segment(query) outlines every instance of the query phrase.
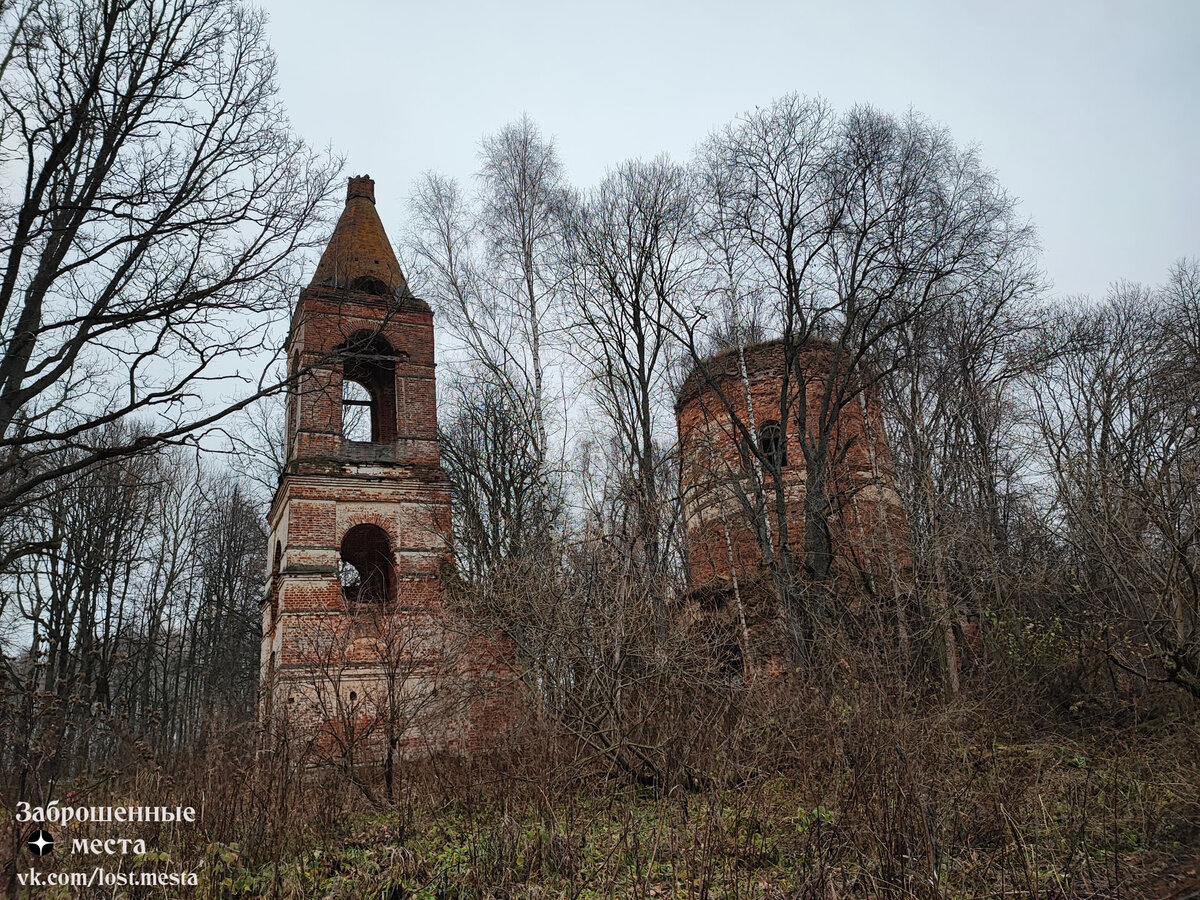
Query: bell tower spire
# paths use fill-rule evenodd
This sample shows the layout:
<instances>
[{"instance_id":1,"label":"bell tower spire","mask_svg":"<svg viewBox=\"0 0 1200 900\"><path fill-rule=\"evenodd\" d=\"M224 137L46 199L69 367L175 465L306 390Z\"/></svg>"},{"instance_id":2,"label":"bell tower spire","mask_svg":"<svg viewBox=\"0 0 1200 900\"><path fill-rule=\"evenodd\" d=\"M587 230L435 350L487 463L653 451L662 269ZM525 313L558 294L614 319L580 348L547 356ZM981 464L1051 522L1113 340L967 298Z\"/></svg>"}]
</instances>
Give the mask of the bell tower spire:
<instances>
[{"instance_id":1,"label":"bell tower spire","mask_svg":"<svg viewBox=\"0 0 1200 900\"><path fill-rule=\"evenodd\" d=\"M437 436L433 318L429 305L412 296L374 205L374 181L363 175L349 180L346 203L310 284L301 292L286 345L291 383L288 399L286 461L269 515L271 578L264 608L262 663L264 724L322 728L395 725L398 679L403 674L405 698L434 694L448 642L437 637L444 625L441 574L449 563L450 483L440 464ZM444 718L422 730L422 739L447 746L456 742L454 720Z\"/></svg>"},{"instance_id":2,"label":"bell tower spire","mask_svg":"<svg viewBox=\"0 0 1200 900\"><path fill-rule=\"evenodd\" d=\"M346 204L327 247L316 269L310 287L320 286L355 289L386 296L408 295L408 287L376 209L373 180L366 175L351 177L348 184Z\"/></svg>"}]
</instances>

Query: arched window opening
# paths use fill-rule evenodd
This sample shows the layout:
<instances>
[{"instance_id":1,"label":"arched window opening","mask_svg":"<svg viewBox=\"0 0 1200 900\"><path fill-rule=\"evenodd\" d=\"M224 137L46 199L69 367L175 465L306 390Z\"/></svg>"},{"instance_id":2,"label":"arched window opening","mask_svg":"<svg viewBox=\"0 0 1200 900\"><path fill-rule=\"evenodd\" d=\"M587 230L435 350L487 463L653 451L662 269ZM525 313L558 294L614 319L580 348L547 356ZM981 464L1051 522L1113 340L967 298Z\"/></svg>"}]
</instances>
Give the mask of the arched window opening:
<instances>
[{"instance_id":1,"label":"arched window opening","mask_svg":"<svg viewBox=\"0 0 1200 900\"><path fill-rule=\"evenodd\" d=\"M377 418L374 401L366 387L357 381L343 378L342 416L343 425L342 432L344 440L360 442L372 442L375 438L375 429L374 424Z\"/></svg>"},{"instance_id":2,"label":"arched window opening","mask_svg":"<svg viewBox=\"0 0 1200 900\"><path fill-rule=\"evenodd\" d=\"M392 600L393 568L390 541L386 532L376 525L362 524L349 529L342 540L338 570L339 581L346 601L351 604L383 603Z\"/></svg>"},{"instance_id":3,"label":"arched window opening","mask_svg":"<svg viewBox=\"0 0 1200 900\"><path fill-rule=\"evenodd\" d=\"M778 422L771 421L764 423L759 433L759 447L769 465L773 468L781 468L788 465L787 451L782 430Z\"/></svg>"},{"instance_id":4,"label":"arched window opening","mask_svg":"<svg viewBox=\"0 0 1200 900\"><path fill-rule=\"evenodd\" d=\"M366 334L348 340L339 350L343 360L343 436L345 440L376 443L389 443L396 438L397 409L396 400L396 353L382 336Z\"/></svg>"}]
</instances>

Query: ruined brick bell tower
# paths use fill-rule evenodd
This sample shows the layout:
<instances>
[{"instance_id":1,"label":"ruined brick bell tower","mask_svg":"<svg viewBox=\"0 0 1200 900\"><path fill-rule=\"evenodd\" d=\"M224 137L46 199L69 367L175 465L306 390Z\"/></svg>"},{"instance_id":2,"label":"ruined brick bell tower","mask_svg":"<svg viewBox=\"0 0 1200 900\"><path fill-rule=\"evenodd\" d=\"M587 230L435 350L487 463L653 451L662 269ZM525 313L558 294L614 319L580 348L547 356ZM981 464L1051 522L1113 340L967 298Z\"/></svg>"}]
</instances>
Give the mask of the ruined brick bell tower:
<instances>
[{"instance_id":1,"label":"ruined brick bell tower","mask_svg":"<svg viewBox=\"0 0 1200 900\"><path fill-rule=\"evenodd\" d=\"M286 462L269 515L270 582L263 613L262 718L268 727L325 729L335 741L377 741L385 733L391 742L449 746L460 738L445 711L435 712L432 699L448 676L448 639L442 628L441 572L449 562L450 484L439 460L435 398L433 317L429 305L411 294L376 210L373 181L366 176L350 178L345 207L309 286L301 292L287 343L288 370L295 380L287 405Z\"/></svg>"}]
</instances>

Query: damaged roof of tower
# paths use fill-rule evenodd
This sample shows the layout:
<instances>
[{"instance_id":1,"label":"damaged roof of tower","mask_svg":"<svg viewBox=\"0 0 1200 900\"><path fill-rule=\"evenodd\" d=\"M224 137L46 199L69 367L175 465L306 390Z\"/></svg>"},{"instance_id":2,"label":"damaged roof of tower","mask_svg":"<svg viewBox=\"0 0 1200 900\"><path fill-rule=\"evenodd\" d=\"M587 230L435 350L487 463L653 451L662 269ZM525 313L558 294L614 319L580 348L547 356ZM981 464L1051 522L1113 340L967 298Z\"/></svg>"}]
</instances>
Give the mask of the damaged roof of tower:
<instances>
[{"instance_id":1,"label":"damaged roof of tower","mask_svg":"<svg viewBox=\"0 0 1200 900\"><path fill-rule=\"evenodd\" d=\"M375 207L374 182L368 175L349 178L346 204L314 274L310 287L329 287L358 290L386 296L407 296L410 291Z\"/></svg>"}]
</instances>

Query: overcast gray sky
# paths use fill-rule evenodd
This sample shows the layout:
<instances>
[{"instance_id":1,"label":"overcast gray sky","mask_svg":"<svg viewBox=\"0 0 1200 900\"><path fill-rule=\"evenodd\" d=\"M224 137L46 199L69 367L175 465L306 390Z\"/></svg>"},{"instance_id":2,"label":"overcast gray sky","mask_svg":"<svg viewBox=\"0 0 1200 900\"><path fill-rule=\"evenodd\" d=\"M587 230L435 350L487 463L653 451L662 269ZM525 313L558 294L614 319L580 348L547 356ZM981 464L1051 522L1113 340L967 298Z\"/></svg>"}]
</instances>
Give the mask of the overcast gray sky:
<instances>
[{"instance_id":1,"label":"overcast gray sky","mask_svg":"<svg viewBox=\"0 0 1200 900\"><path fill-rule=\"evenodd\" d=\"M469 180L481 137L526 112L555 140L571 181L582 188L598 181L606 168L628 158L666 153L683 162L706 135L738 114L790 91L823 96L841 110L860 102L898 113L910 106L950 129L959 144L973 144L1038 227L1044 267L1057 295L1100 294L1116 279L1160 283L1174 259L1200 253L1200 0L1124 2L963 2L702 2L524 3L267 0L271 39L279 55L281 92L298 131L315 145L330 144L347 158L347 173L373 175L381 217L394 237L404 222L406 196L416 175L429 168Z\"/></svg>"}]
</instances>

